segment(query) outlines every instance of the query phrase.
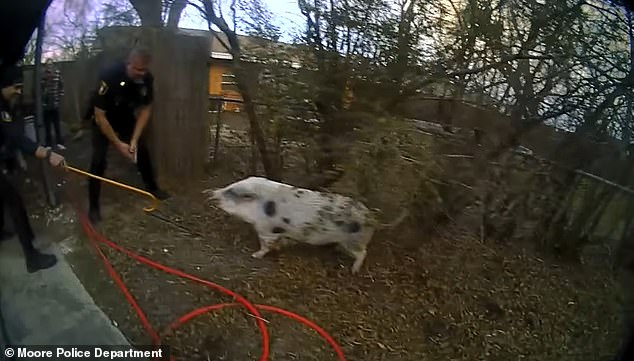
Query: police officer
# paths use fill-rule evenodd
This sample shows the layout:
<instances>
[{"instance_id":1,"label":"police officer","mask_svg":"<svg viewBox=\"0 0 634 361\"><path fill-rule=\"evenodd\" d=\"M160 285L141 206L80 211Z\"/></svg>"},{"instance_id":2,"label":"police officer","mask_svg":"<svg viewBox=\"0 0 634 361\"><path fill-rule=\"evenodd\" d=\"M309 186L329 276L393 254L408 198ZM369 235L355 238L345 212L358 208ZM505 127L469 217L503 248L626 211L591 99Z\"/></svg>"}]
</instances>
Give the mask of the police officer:
<instances>
[{"instance_id":1,"label":"police officer","mask_svg":"<svg viewBox=\"0 0 634 361\"><path fill-rule=\"evenodd\" d=\"M169 195L158 187L148 150L143 141L142 135L151 114L151 106L153 102L153 76L148 69L151 59L149 52L141 48L135 48L129 54L125 62L118 63L104 71L100 76L94 99L94 113L91 172L102 177L106 167L107 146L112 145L120 154L130 161L136 163L147 191L151 193L160 200L168 199ZM89 215L92 222L97 223L101 220L99 199L101 182L92 178L89 181L89 196L90 208Z\"/></svg>"},{"instance_id":2,"label":"police officer","mask_svg":"<svg viewBox=\"0 0 634 361\"><path fill-rule=\"evenodd\" d=\"M7 145L9 149L19 148L25 155L33 155L40 159L47 159L52 166L63 166L64 162L63 156L37 144L24 136L22 124L16 118L16 101L21 96L22 83L21 78L22 72L17 66L7 66L0 73L0 146ZM31 273L54 266L58 259L53 255L40 253L33 245L34 234L30 224L22 198L17 189L4 174L0 173L0 225L1 241L13 236L4 229L4 212L5 208L9 210L9 215L12 220L25 256L27 271Z\"/></svg>"}]
</instances>

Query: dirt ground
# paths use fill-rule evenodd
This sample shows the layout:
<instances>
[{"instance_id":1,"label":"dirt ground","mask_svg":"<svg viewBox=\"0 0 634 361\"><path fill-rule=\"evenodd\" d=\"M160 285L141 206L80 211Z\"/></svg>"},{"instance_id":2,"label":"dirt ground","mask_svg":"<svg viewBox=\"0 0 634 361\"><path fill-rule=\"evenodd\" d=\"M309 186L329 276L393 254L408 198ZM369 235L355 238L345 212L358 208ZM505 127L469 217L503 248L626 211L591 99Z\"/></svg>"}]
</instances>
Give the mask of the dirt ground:
<instances>
[{"instance_id":1,"label":"dirt ground","mask_svg":"<svg viewBox=\"0 0 634 361\"><path fill-rule=\"evenodd\" d=\"M255 235L247 225L207 205L200 192L206 188L228 184L244 176L235 160L227 155L233 150L224 146L219 163L196 189L177 190L172 198L161 205L160 213L171 217L172 224L144 214L145 199L106 185L102 195L104 221L99 227L106 237L126 248L164 264L223 285L241 294L253 303L277 306L310 318L332 335L350 361L489 360L576 360L609 361L614 354L620 337L619 291L607 265L600 261L589 262L582 266L558 264L516 246L482 243L472 234L456 228L434 237L417 232L414 224L404 224L397 230L381 232L375 236L362 272L354 277L349 272L352 260L329 247L295 247L270 254L260 261L250 258L258 246ZM179 360L257 360L260 353L260 338L254 319L239 308L217 311L199 317L163 338ZM180 316L198 307L233 301L219 293L142 265L108 248L106 253L155 328L159 331ZM150 338L78 228L69 205L64 205L55 212L60 240L69 251L68 258L80 278L95 300L134 344L150 344ZM315 332L281 316L263 312L270 332L271 360L336 360L335 354ZM106 176L140 186L140 178L131 167L113 156ZM87 170L89 157L88 137L70 146L68 156L72 164ZM85 199L86 187L84 182L80 195Z\"/></svg>"}]
</instances>

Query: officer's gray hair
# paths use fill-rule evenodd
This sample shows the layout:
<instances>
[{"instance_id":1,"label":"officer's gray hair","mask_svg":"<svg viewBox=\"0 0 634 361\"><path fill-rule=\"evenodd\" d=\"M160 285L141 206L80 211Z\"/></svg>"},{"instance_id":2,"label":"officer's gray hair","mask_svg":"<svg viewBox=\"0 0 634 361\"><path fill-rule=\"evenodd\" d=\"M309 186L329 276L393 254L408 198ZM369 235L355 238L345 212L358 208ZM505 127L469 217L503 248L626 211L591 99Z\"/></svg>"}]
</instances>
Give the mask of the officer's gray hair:
<instances>
[{"instance_id":1,"label":"officer's gray hair","mask_svg":"<svg viewBox=\"0 0 634 361\"><path fill-rule=\"evenodd\" d=\"M136 46L131 49L131 50L128 56L128 60L139 57L145 61L150 61L152 57L149 49L145 47L141 46Z\"/></svg>"}]
</instances>

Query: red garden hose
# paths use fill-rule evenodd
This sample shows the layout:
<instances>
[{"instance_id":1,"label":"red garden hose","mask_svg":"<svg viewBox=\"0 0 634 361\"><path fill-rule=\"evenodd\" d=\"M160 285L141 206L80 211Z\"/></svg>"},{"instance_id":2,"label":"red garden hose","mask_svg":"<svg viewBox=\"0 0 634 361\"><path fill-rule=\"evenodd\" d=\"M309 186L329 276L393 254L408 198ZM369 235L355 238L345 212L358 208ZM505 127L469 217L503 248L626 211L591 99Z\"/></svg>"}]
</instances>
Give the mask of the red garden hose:
<instances>
[{"instance_id":1,"label":"red garden hose","mask_svg":"<svg viewBox=\"0 0 634 361\"><path fill-rule=\"evenodd\" d=\"M255 308L280 314L297 321L313 329L332 346L337 355L340 360L345 360L345 358L342 351L333 338L325 331L320 327L311 321L303 317L283 309L272 306L255 304ZM167 333L180 326L192 319L202 314L227 307L241 306L239 303L224 303L222 304L217 304L197 309L181 317L168 326L164 331L163 334Z\"/></svg>"},{"instance_id":2,"label":"red garden hose","mask_svg":"<svg viewBox=\"0 0 634 361\"><path fill-rule=\"evenodd\" d=\"M223 303L199 308L179 318L168 326L162 334L169 332L198 316L208 312L228 307L243 306L254 316L261 335L262 349L259 361L269 361L269 339L267 327L258 309L283 315L301 323L317 332L332 347L340 361L345 361L344 355L340 347L328 333L311 321L294 313L276 307L265 305L254 305L238 294L217 284L169 267L156 262L132 252L110 241L95 230L85 213L81 209L72 194L68 192L83 229L97 253L100 257L109 273L128 301L138 316L143 327L151 338L155 346L161 345L161 338L151 325L143 311L129 291L100 247L99 242L132 258L139 262L158 270L190 280L216 290L233 298L238 303ZM171 361L176 360L171 356Z\"/></svg>"}]
</instances>

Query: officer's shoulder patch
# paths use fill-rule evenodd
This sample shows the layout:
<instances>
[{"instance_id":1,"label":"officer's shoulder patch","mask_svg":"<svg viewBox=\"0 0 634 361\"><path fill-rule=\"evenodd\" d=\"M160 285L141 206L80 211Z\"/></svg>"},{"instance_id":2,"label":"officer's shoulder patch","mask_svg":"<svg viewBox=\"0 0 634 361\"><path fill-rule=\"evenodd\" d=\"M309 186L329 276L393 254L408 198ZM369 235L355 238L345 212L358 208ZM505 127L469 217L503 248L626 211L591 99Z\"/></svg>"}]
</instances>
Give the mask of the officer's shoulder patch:
<instances>
[{"instance_id":1,"label":"officer's shoulder patch","mask_svg":"<svg viewBox=\"0 0 634 361\"><path fill-rule=\"evenodd\" d=\"M108 89L108 84L103 80L101 80L98 92L99 95L104 95L107 93Z\"/></svg>"},{"instance_id":2,"label":"officer's shoulder patch","mask_svg":"<svg viewBox=\"0 0 634 361\"><path fill-rule=\"evenodd\" d=\"M0 118L1 118L3 122L12 122L13 119L9 113L5 111L0 111Z\"/></svg>"}]
</instances>

